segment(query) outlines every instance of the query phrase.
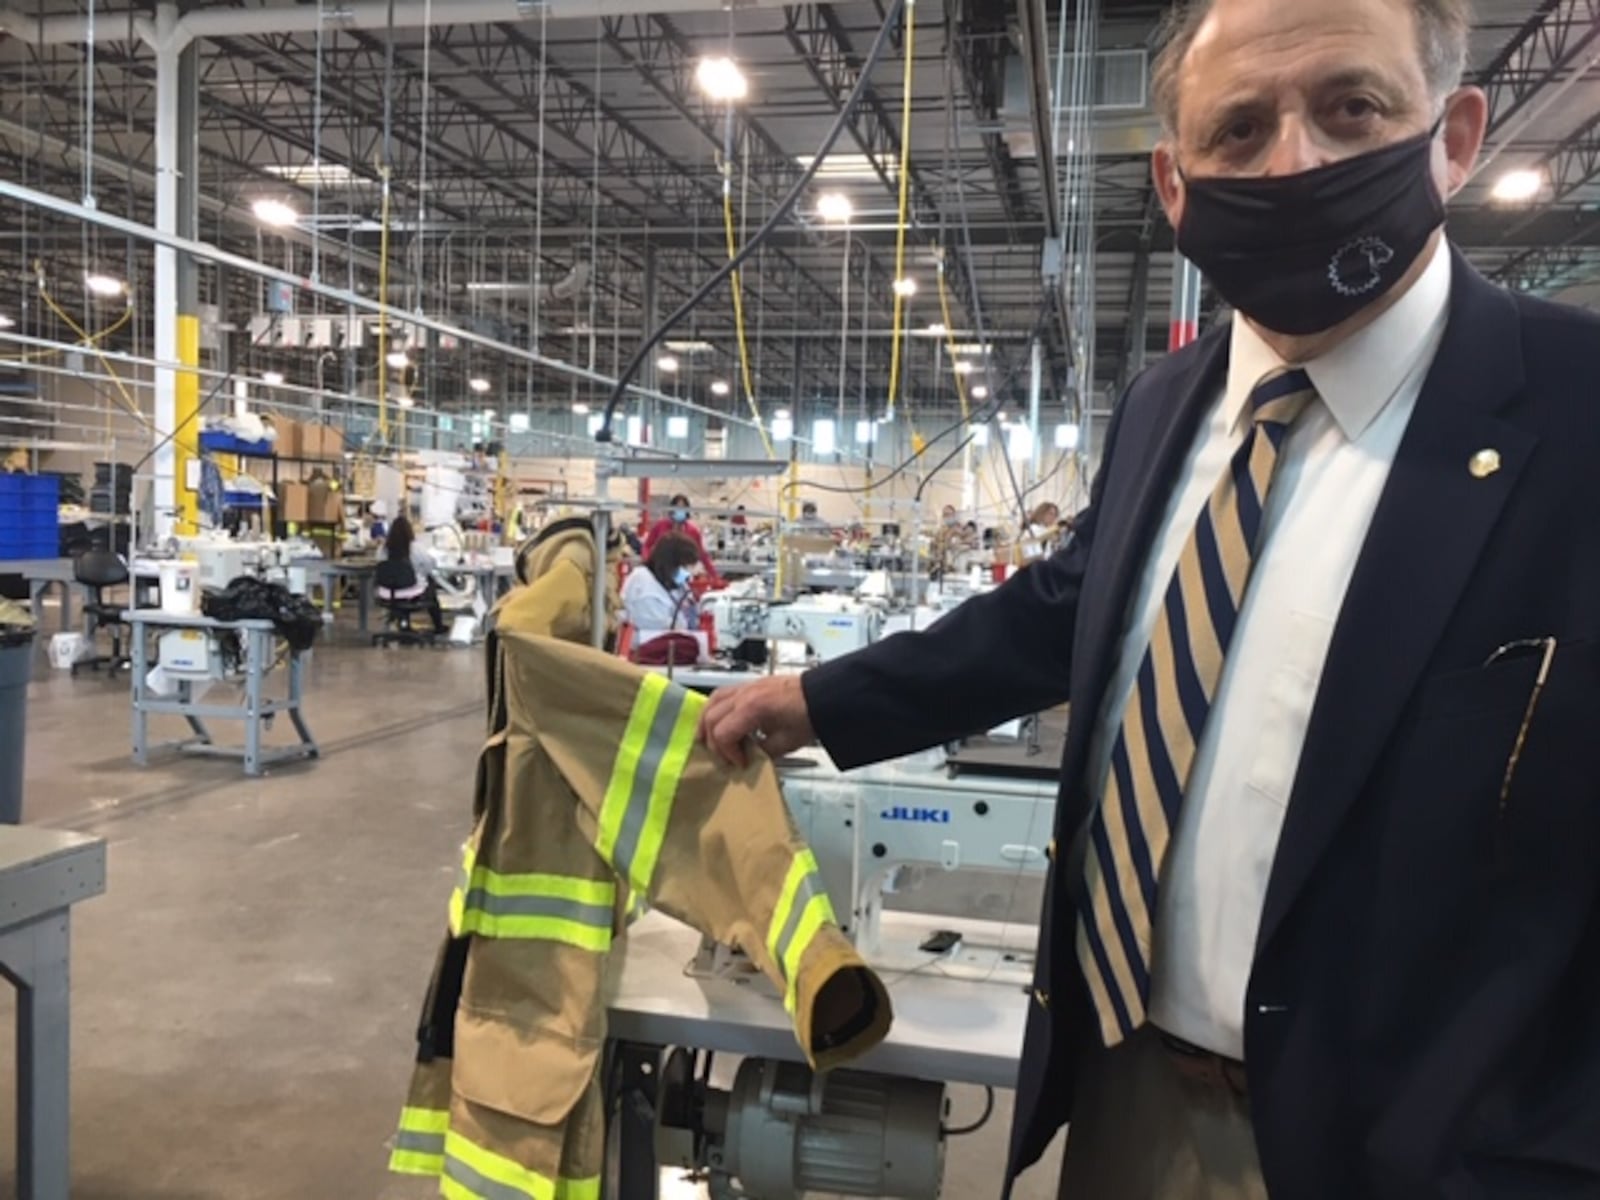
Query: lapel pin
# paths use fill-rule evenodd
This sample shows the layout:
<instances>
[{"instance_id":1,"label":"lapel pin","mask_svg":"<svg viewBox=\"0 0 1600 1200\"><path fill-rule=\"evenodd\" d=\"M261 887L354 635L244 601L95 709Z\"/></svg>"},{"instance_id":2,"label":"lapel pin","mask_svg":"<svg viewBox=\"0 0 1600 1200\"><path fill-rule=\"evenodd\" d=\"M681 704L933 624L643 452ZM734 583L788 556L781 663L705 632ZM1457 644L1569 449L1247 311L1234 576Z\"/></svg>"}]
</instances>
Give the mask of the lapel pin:
<instances>
[{"instance_id":1,"label":"lapel pin","mask_svg":"<svg viewBox=\"0 0 1600 1200\"><path fill-rule=\"evenodd\" d=\"M1469 470L1472 476L1477 479L1484 479L1499 471L1501 464L1501 456L1497 450L1490 448L1479 450L1469 461Z\"/></svg>"}]
</instances>

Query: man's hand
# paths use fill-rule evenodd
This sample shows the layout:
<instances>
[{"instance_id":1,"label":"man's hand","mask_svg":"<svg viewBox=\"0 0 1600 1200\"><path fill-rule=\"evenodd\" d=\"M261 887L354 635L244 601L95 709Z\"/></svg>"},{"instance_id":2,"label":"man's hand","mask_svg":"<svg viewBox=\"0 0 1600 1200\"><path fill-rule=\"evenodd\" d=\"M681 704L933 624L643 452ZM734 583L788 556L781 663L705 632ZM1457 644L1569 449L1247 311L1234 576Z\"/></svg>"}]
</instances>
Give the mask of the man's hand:
<instances>
[{"instance_id":1,"label":"man's hand","mask_svg":"<svg viewBox=\"0 0 1600 1200\"><path fill-rule=\"evenodd\" d=\"M776 759L815 742L815 733L810 723L805 696L798 676L777 676L747 684L721 687L712 693L703 713L698 734L698 739L722 760L739 767L747 765L746 739L755 737L764 751Z\"/></svg>"}]
</instances>

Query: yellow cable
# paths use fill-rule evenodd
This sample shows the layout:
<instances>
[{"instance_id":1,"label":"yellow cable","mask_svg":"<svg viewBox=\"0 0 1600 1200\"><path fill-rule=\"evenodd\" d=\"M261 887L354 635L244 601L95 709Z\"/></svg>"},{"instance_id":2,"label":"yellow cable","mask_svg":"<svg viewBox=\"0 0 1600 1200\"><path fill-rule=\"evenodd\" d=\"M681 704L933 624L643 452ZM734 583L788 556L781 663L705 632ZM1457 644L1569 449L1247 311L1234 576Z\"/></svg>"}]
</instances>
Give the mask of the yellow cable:
<instances>
[{"instance_id":1,"label":"yellow cable","mask_svg":"<svg viewBox=\"0 0 1600 1200\"><path fill-rule=\"evenodd\" d=\"M902 119L900 132L901 144L895 265L891 365L888 398L888 412L893 413L897 401L901 367L901 338L906 298L900 293L899 284L904 277L905 243L908 224L910 135L914 60L915 0L906 0L904 21L905 25Z\"/></svg>"},{"instance_id":2,"label":"yellow cable","mask_svg":"<svg viewBox=\"0 0 1600 1200\"><path fill-rule=\"evenodd\" d=\"M961 414L964 422L971 420L965 378L957 368L956 344L949 298L945 280L944 263L942 257L937 266L937 282L946 337L947 355L949 359L959 401Z\"/></svg>"},{"instance_id":3,"label":"yellow cable","mask_svg":"<svg viewBox=\"0 0 1600 1200\"><path fill-rule=\"evenodd\" d=\"M740 272L735 270L730 275L737 337L745 395L768 458L776 458L775 449L764 424L753 389L753 379L744 319L742 299L742 284ZM729 175L729 164L724 164L723 185L724 216L727 250L731 261L737 254L731 194L731 179Z\"/></svg>"},{"instance_id":4,"label":"yellow cable","mask_svg":"<svg viewBox=\"0 0 1600 1200\"><path fill-rule=\"evenodd\" d=\"M118 331L131 320L134 311L130 304L115 322L103 329L92 334L81 335L87 347L92 349L94 345ZM17 363L43 360L66 353L64 348L53 348L32 352L23 353L13 358L3 360Z\"/></svg>"},{"instance_id":5,"label":"yellow cable","mask_svg":"<svg viewBox=\"0 0 1600 1200\"><path fill-rule=\"evenodd\" d=\"M40 285L40 294L48 307L80 338L99 361L112 380L128 413L148 430L154 431L154 425L139 409L111 362L94 344L89 334L55 301L46 288Z\"/></svg>"}]
</instances>

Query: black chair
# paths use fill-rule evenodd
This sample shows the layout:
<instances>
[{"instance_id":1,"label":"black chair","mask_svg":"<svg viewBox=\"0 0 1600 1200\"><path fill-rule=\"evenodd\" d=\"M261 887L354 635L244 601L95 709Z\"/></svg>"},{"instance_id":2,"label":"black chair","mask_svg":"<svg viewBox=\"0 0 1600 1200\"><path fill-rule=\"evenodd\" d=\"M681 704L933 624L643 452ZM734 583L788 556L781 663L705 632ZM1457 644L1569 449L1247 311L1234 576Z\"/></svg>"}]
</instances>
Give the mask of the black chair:
<instances>
[{"instance_id":1,"label":"black chair","mask_svg":"<svg viewBox=\"0 0 1600 1200\"><path fill-rule=\"evenodd\" d=\"M385 630L372 635L372 646L385 647L395 644L406 645L434 645L438 635L432 626L429 600L426 592L410 597L397 594L417 588L418 580L413 564L405 560L383 560L374 570L374 595L384 615ZM429 622L427 628L414 628L412 620L419 617Z\"/></svg>"},{"instance_id":2,"label":"black chair","mask_svg":"<svg viewBox=\"0 0 1600 1200\"><path fill-rule=\"evenodd\" d=\"M123 647L123 632L128 625L123 618L124 605L105 603L103 589L129 583L129 572L123 560L111 550L95 548L84 551L74 561L75 580L86 588L88 598L83 607L89 622L88 635L92 645L99 629L107 628L111 635L111 654L95 655L74 661L69 672L75 677L80 668L98 670L104 664L112 677L132 664Z\"/></svg>"}]
</instances>

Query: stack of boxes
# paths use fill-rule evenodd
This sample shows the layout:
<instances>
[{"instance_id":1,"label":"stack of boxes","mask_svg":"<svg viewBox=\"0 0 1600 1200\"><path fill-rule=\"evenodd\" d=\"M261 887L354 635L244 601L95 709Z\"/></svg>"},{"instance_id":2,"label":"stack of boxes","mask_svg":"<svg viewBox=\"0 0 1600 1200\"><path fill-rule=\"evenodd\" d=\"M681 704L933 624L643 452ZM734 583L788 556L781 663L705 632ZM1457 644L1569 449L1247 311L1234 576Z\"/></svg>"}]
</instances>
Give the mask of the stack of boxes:
<instances>
[{"instance_id":1,"label":"stack of boxes","mask_svg":"<svg viewBox=\"0 0 1600 1200\"><path fill-rule=\"evenodd\" d=\"M59 480L51 475L0 474L0 560L55 558L59 556L59 531L58 524Z\"/></svg>"}]
</instances>

